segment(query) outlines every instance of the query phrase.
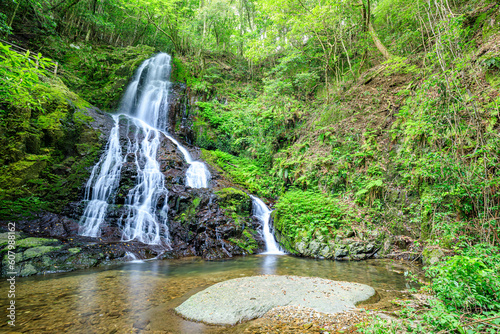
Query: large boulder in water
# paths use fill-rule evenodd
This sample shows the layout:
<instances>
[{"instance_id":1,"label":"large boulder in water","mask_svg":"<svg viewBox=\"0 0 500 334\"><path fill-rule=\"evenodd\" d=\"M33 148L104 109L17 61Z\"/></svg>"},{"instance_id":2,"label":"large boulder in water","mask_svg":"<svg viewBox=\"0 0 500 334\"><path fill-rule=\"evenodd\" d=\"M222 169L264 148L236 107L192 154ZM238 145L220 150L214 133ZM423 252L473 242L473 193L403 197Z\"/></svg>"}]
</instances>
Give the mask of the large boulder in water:
<instances>
[{"instance_id":1,"label":"large boulder in water","mask_svg":"<svg viewBox=\"0 0 500 334\"><path fill-rule=\"evenodd\" d=\"M191 320L220 325L234 325L238 323L260 317L273 308L281 306L294 306L310 308L323 313L337 313L353 309L358 302L364 301L375 295L375 290L371 287L363 284L335 281L311 277L285 276L265 276L241 277L216 284L194 295L175 309L179 314Z\"/></svg>"}]
</instances>

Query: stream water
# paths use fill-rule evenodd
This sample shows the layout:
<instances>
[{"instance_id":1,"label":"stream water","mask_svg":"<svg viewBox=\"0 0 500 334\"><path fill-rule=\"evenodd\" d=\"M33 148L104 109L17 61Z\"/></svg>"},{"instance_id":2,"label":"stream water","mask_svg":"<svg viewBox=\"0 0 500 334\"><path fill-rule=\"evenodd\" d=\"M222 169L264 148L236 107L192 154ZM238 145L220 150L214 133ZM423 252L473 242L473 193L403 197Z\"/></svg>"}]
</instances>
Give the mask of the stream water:
<instances>
[{"instance_id":1,"label":"stream water","mask_svg":"<svg viewBox=\"0 0 500 334\"><path fill-rule=\"evenodd\" d=\"M256 255L221 261L205 261L198 258L188 258L173 260L134 262L68 273L22 278L18 278L16 288L16 331L31 333L136 333L146 329L160 333L223 333L225 328L187 321L176 315L173 309L193 294L215 283L238 277L266 274L311 276L337 280L363 283L374 287L384 300L389 300L400 295L398 291L408 288L403 273L407 268L399 262L384 260L370 260L358 262L345 262L299 258L286 255L282 256L270 255ZM7 298L1 298L0 305L5 314L7 306ZM0 291L8 291L5 279L0 284ZM0 325L0 331L8 329L4 320Z\"/></svg>"}]
</instances>

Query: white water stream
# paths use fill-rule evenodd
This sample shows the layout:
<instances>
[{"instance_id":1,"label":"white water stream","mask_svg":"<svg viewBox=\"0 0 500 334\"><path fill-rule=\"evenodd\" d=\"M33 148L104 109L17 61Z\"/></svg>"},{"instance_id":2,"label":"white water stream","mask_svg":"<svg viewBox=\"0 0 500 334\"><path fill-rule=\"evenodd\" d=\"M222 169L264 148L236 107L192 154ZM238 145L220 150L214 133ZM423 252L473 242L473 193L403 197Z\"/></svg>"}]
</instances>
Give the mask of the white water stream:
<instances>
[{"instance_id":1,"label":"white water stream","mask_svg":"<svg viewBox=\"0 0 500 334\"><path fill-rule=\"evenodd\" d=\"M161 53L142 63L128 87L122 100L120 114L112 116L116 124L111 131L106 150L100 160L94 167L86 187L85 198L88 202L80 221L80 235L98 238L101 234L101 224L105 222L108 206L114 202L114 195L119 185L122 166L128 160L132 159L137 171L136 185L129 191L125 203L126 212L121 219L122 241L136 240L149 244L169 244L169 236L167 222L168 204L168 191L164 185L164 176L156 159L163 135L173 142L183 155L189 167L186 173L186 186L194 188L207 188L210 177L210 173L202 162L194 161L185 147L167 133L168 117L168 99L170 88L171 56ZM136 127L135 138L128 140L127 151L123 152L120 142L119 125L121 116L127 118L128 124ZM163 200L163 206L158 210L158 204Z\"/></svg>"},{"instance_id":2,"label":"white water stream","mask_svg":"<svg viewBox=\"0 0 500 334\"><path fill-rule=\"evenodd\" d=\"M253 214L263 223L263 235L266 247L266 251L262 254L268 254L281 255L285 254L281 249L279 245L276 241L273 234L270 229L270 223L271 210L267 207L263 201L258 198L254 196L250 195L252 199L253 210Z\"/></svg>"}]
</instances>

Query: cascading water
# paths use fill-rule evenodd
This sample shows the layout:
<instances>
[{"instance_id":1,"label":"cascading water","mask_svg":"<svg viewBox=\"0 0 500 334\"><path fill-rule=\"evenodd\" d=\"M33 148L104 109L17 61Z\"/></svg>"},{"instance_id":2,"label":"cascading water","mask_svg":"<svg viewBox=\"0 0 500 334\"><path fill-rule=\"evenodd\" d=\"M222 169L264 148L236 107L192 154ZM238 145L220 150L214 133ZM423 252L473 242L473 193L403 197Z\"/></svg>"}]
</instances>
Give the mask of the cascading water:
<instances>
[{"instance_id":1,"label":"cascading water","mask_svg":"<svg viewBox=\"0 0 500 334\"><path fill-rule=\"evenodd\" d=\"M263 224L263 235L266 247L266 251L262 254L271 254L278 255L285 254L281 249L279 245L276 241L272 232L271 232L269 223L271 214L272 211L267 207L263 201L256 197L251 195L253 208L253 213Z\"/></svg>"},{"instance_id":2,"label":"cascading water","mask_svg":"<svg viewBox=\"0 0 500 334\"><path fill-rule=\"evenodd\" d=\"M210 177L210 173L203 162L194 161L188 151L175 139L166 133L164 131L164 135L174 143L178 148L180 150L189 166L188 170L186 172L186 186L193 188L207 188Z\"/></svg>"},{"instance_id":3,"label":"cascading water","mask_svg":"<svg viewBox=\"0 0 500 334\"><path fill-rule=\"evenodd\" d=\"M166 137L176 145L189 165L186 175L186 186L194 188L207 188L210 174L202 162L194 161L187 150L166 131L168 123L168 99L170 88L171 56L161 53L141 64L125 93L120 108L120 114L113 116L115 123L110 135L105 153L93 169L86 187L85 200L89 201L81 218L80 235L95 237L101 236L100 226L105 220L108 207L113 201L113 196L117 189L121 178L121 167L128 159L132 158L137 171L137 183L128 193L125 203L126 212L120 220L123 241L136 240L149 244L169 244L169 236L167 222L168 204L167 206L168 191L164 185L164 176L156 159L162 137ZM120 147L120 117L127 118L129 126L136 127L135 138L129 140L126 152ZM164 204L158 209L162 199Z\"/></svg>"},{"instance_id":4,"label":"cascading water","mask_svg":"<svg viewBox=\"0 0 500 334\"><path fill-rule=\"evenodd\" d=\"M129 143L127 156L134 157L134 161L137 171L137 184L129 191L125 202L126 206L127 212L121 219L122 233L122 241L137 240L149 244L159 244L162 238L168 243L167 215L168 209L167 201L168 191L164 185L164 175L161 173L159 165L156 159L158 148L161 142L160 137L160 132L139 119L134 118L130 118L129 122L142 131L136 132L134 140ZM163 205L161 209L157 211L158 203L163 196L164 198Z\"/></svg>"},{"instance_id":5,"label":"cascading water","mask_svg":"<svg viewBox=\"0 0 500 334\"><path fill-rule=\"evenodd\" d=\"M89 201L82 216L80 221L84 224L80 225L79 234L92 237L98 237L101 235L100 226L104 220L110 198L117 188L119 184L122 165L124 161L119 140L119 129L118 116L113 116L115 121L115 125L111 131L105 152L93 169L90 177L86 185L84 201Z\"/></svg>"}]
</instances>

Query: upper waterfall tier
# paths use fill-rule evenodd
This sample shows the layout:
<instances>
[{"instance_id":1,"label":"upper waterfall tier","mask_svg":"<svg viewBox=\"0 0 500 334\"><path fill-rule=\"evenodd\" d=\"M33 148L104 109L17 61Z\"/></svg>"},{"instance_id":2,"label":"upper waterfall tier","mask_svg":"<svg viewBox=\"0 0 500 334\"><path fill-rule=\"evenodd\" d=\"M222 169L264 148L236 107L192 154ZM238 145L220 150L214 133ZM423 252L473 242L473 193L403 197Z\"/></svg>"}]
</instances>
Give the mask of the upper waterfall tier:
<instances>
[{"instance_id":1,"label":"upper waterfall tier","mask_svg":"<svg viewBox=\"0 0 500 334\"><path fill-rule=\"evenodd\" d=\"M135 74L124 95L120 107L120 112L137 118L143 121L149 125L159 130L166 131L168 120L168 101L171 84L170 80L171 66L171 57L167 54L161 53L143 62Z\"/></svg>"}]
</instances>

